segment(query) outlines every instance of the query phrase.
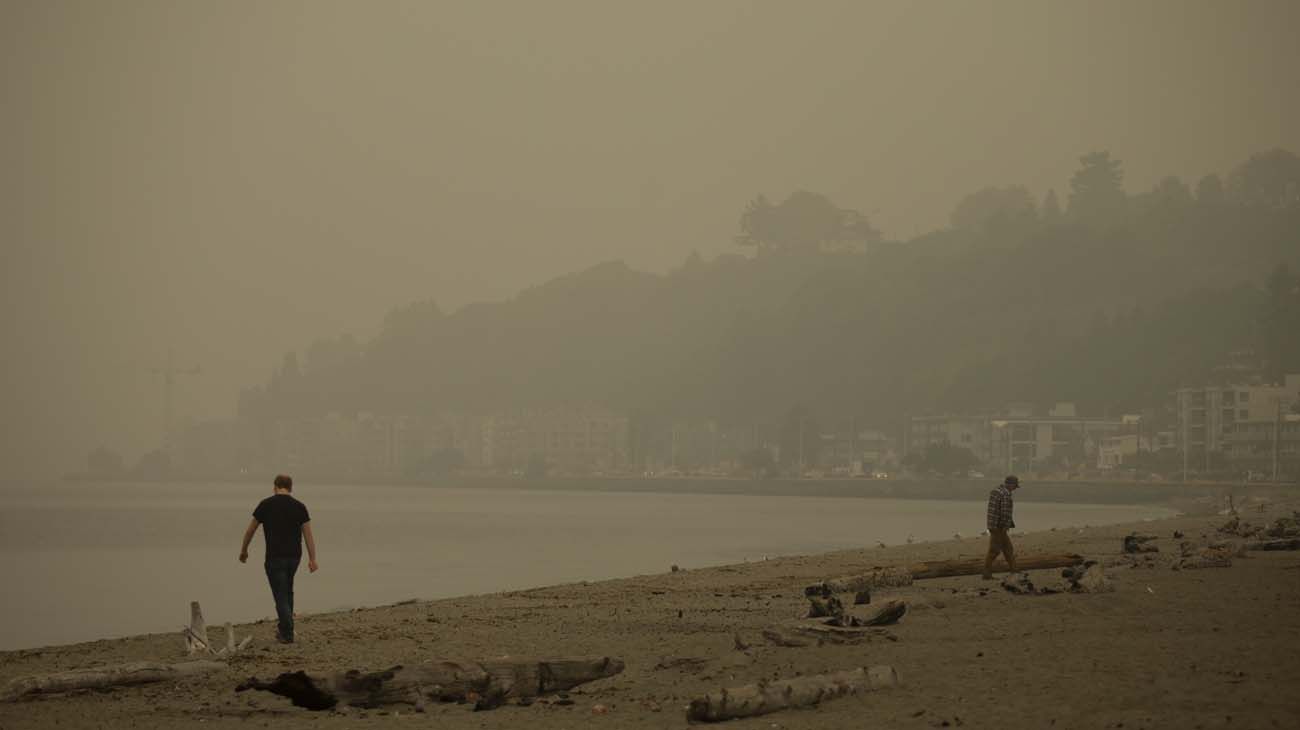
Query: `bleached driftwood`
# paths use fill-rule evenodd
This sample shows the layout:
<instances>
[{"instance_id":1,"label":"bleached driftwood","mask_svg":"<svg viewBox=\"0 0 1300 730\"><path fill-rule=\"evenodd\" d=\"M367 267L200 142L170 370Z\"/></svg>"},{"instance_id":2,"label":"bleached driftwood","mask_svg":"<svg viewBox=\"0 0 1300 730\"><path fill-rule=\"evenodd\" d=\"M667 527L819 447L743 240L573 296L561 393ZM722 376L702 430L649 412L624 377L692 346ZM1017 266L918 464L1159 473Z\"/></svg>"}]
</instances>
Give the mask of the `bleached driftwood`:
<instances>
[{"instance_id":1,"label":"bleached driftwood","mask_svg":"<svg viewBox=\"0 0 1300 730\"><path fill-rule=\"evenodd\" d=\"M232 623L225 622L226 639L225 645L219 649L209 640L206 625L199 602L193 601L191 605L191 621L189 625L182 628L181 633L185 641L187 653L203 652L215 656L227 656L237 653L247 647L251 642L252 638L251 634L237 642Z\"/></svg>"},{"instance_id":2,"label":"bleached driftwood","mask_svg":"<svg viewBox=\"0 0 1300 730\"><path fill-rule=\"evenodd\" d=\"M477 709L491 709L510 699L525 699L570 689L578 685L619 674L625 668L622 660L610 657L582 657L546 659L505 657L481 662L434 660L411 666L396 666L384 671L364 673L356 670L331 674L311 674L301 671L281 674L272 682L263 682L254 677L241 684L236 691L252 689L270 692L290 699L293 704L311 710L326 710L341 704L362 707L408 704L422 710L426 701L474 701Z\"/></svg>"},{"instance_id":3,"label":"bleached driftwood","mask_svg":"<svg viewBox=\"0 0 1300 730\"><path fill-rule=\"evenodd\" d=\"M959 560L932 561L914 564L908 567L912 578L917 580L982 574L984 567L984 557ZM1085 561L1082 556L1070 553L1016 557L1016 571L1065 568L1080 564Z\"/></svg>"},{"instance_id":4,"label":"bleached driftwood","mask_svg":"<svg viewBox=\"0 0 1300 730\"><path fill-rule=\"evenodd\" d=\"M32 695L56 693L82 689L98 689L164 681L226 669L226 663L207 660L197 660L172 664L149 662L140 662L17 678L11 681L0 694L0 701L11 701Z\"/></svg>"},{"instance_id":5,"label":"bleached driftwood","mask_svg":"<svg viewBox=\"0 0 1300 730\"><path fill-rule=\"evenodd\" d=\"M876 666L835 673L764 682L712 692L691 701L687 710L687 720L693 722L715 722L762 715L790 708L809 707L833 699L894 686L899 682L895 670L888 666Z\"/></svg>"},{"instance_id":6,"label":"bleached driftwood","mask_svg":"<svg viewBox=\"0 0 1300 730\"><path fill-rule=\"evenodd\" d=\"M921 562L905 567L876 567L865 573L826 580L805 587L805 596L827 596L837 593L844 593L881 588L909 586L913 581L920 580L981 574L983 570L983 557L966 559ZM1078 565L1084 561L1083 557L1072 553L1019 557L1017 561L1017 571L1062 568Z\"/></svg>"},{"instance_id":7,"label":"bleached driftwood","mask_svg":"<svg viewBox=\"0 0 1300 730\"><path fill-rule=\"evenodd\" d=\"M824 580L805 588L805 596L827 596L837 593L857 592L880 588L910 586L914 578L908 568L896 567L877 567L866 573Z\"/></svg>"},{"instance_id":8,"label":"bleached driftwood","mask_svg":"<svg viewBox=\"0 0 1300 730\"><path fill-rule=\"evenodd\" d=\"M1253 551L1289 551L1300 550L1300 538L1288 538L1286 539L1277 539L1251 543L1247 545L1247 549Z\"/></svg>"},{"instance_id":9,"label":"bleached driftwood","mask_svg":"<svg viewBox=\"0 0 1300 730\"><path fill-rule=\"evenodd\" d=\"M208 639L206 625L199 602L193 600L190 605L191 611L190 623L183 631L186 643L187 653L191 655L200 651L213 654L216 653Z\"/></svg>"}]
</instances>

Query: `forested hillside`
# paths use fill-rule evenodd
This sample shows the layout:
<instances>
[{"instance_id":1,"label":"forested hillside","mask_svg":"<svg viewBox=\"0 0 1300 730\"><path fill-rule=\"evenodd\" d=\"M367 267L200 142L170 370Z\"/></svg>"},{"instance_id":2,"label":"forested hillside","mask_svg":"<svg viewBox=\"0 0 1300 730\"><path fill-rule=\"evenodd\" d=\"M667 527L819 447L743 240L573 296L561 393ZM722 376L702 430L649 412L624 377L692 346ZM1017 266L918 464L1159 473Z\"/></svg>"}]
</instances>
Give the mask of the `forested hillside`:
<instances>
[{"instance_id":1,"label":"forested hillside","mask_svg":"<svg viewBox=\"0 0 1300 730\"><path fill-rule=\"evenodd\" d=\"M1179 384L1221 377L1232 362L1274 373L1300 367L1300 158L1277 150L1252 157L1223 179L1208 175L1193 188L1171 177L1144 194L1124 193L1120 163L1103 153L1084 156L1063 202L1050 190L1041 203L1021 187L989 188L972 194L953 211L952 227L905 241L883 241L859 212L838 208L816 193L797 193L778 205L758 197L741 215L737 253L706 261L694 256L666 275L642 273L614 261L547 282L503 302L474 304L448 314L429 301L393 311L374 340L324 339L301 354L288 354L270 382L241 395L241 413L257 417L367 411L416 414L445 410L478 411L583 403L657 416L735 421L775 417L798 405L829 417L854 416L885 425L910 412L996 408L1010 401L1074 400L1087 412L1114 411L1158 403Z\"/></svg>"}]
</instances>

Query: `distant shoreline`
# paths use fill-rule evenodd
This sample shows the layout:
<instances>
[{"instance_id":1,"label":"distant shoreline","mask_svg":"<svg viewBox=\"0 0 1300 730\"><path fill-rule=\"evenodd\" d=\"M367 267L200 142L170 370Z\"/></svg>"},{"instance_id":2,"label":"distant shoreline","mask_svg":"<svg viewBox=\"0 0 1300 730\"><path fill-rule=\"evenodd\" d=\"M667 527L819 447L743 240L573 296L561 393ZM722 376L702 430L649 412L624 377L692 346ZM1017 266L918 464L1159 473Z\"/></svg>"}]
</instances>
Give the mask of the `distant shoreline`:
<instances>
[{"instance_id":1,"label":"distant shoreline","mask_svg":"<svg viewBox=\"0 0 1300 730\"><path fill-rule=\"evenodd\" d=\"M923 479L756 479L688 477L659 478L635 477L552 477L534 478L483 476L459 476L436 479L373 478L337 479L302 475L299 480L305 484L431 488L460 488L679 494L690 493L759 496L799 496L939 500L982 500L997 482L995 478L935 480ZM1300 495L1300 486L1287 484L1211 482L1171 483L1120 481L1035 481L1027 478L1016 499L1027 502L1099 504L1155 504L1210 497L1224 500L1229 494L1283 497ZM164 479L97 479L88 475L68 475L63 481L100 482L105 484L168 483L259 484L266 480L183 477Z\"/></svg>"}]
</instances>

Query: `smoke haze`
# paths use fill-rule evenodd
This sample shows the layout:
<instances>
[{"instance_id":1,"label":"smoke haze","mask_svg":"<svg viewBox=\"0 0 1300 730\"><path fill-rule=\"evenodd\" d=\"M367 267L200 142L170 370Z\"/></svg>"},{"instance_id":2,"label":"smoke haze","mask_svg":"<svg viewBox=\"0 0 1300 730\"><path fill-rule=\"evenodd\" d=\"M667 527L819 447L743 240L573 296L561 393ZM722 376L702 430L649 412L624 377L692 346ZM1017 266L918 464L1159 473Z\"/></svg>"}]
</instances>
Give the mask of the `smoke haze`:
<instances>
[{"instance_id":1,"label":"smoke haze","mask_svg":"<svg viewBox=\"0 0 1300 730\"><path fill-rule=\"evenodd\" d=\"M739 212L760 191L778 200L802 188L864 212L887 239L902 240L948 225L948 213L965 195L988 185L1025 185L1037 200L1052 187L1063 196L1080 154L1106 148L1124 161L1128 190L1147 190L1166 174L1192 181L1274 147L1300 149L1298 4L1291 2L914 3L913 2L719 3L7 2L0 6L0 239L4 340L0 475L56 474L80 467L87 452L101 444L133 458L159 444L163 425L162 385L152 368L199 366L202 373L177 377L176 423L231 415L239 388L264 381L283 353L340 333L371 337L387 310L431 298L447 312L471 302L504 299L555 276L619 258L638 270L665 271L696 251L708 257L733 250Z\"/></svg>"}]
</instances>

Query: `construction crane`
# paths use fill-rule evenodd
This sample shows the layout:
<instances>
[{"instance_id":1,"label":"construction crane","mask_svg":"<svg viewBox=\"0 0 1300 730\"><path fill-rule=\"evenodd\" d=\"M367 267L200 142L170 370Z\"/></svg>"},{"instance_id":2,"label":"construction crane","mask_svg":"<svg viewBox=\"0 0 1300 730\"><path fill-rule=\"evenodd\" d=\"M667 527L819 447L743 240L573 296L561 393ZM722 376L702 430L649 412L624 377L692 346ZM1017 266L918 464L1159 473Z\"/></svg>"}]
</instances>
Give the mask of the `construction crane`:
<instances>
[{"instance_id":1,"label":"construction crane","mask_svg":"<svg viewBox=\"0 0 1300 730\"><path fill-rule=\"evenodd\" d=\"M169 348L165 367L149 369L151 374L161 376L163 385L164 413L163 448L170 449L172 440L173 418L173 391L177 376L197 375L201 373L201 368L197 366L181 369L174 366L173 352Z\"/></svg>"}]
</instances>

